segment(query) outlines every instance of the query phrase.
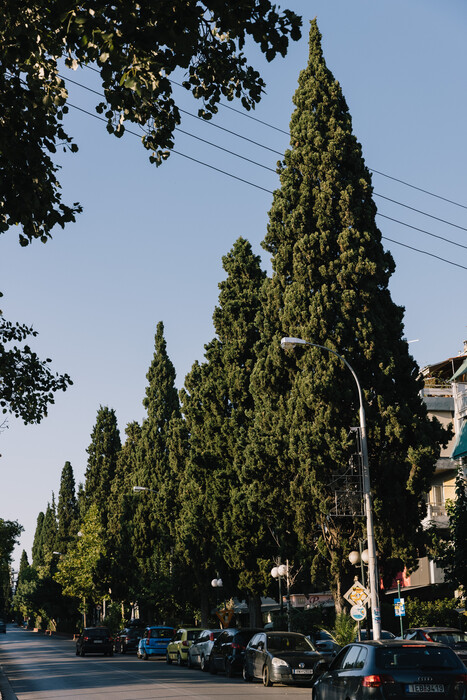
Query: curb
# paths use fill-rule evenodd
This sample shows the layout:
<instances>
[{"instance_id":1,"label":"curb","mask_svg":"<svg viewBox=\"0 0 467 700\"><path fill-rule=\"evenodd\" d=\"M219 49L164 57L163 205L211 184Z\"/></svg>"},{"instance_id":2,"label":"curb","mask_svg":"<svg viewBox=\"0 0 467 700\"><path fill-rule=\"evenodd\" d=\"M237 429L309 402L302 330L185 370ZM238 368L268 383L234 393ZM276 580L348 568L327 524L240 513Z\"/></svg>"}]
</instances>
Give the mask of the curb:
<instances>
[{"instance_id":1,"label":"curb","mask_svg":"<svg viewBox=\"0 0 467 700\"><path fill-rule=\"evenodd\" d=\"M0 700L18 700L16 695L11 688L10 684L7 677L4 672L2 667L0 665Z\"/></svg>"}]
</instances>

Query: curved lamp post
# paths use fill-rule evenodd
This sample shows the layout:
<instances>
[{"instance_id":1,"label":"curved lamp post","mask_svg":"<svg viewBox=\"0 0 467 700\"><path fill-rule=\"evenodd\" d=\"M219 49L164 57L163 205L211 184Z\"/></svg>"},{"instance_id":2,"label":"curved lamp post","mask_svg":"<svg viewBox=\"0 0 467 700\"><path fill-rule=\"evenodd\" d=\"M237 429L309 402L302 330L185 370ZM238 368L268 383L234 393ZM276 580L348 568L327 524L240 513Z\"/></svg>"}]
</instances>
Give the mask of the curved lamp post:
<instances>
[{"instance_id":1,"label":"curved lamp post","mask_svg":"<svg viewBox=\"0 0 467 700\"><path fill-rule=\"evenodd\" d=\"M378 581L376 553L374 534L372 502L371 497L368 453L365 415L362 390L356 373L344 357L334 350L324 346L309 342L300 338L284 337L281 341L281 348L286 349L293 348L297 345L302 345L319 348L338 357L350 371L355 381L357 387L359 402L360 432L362 456L363 476L363 495L366 519L368 552L368 566L370 595L372 618L373 639L379 640L381 633L381 624L378 589Z\"/></svg>"}]
</instances>

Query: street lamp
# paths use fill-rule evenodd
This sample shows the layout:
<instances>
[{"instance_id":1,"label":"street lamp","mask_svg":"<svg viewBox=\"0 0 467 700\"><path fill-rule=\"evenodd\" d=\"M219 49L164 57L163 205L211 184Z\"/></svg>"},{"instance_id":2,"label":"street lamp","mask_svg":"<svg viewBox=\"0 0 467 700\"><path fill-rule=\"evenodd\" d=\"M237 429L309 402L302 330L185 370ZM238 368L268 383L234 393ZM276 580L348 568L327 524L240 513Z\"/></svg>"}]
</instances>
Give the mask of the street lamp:
<instances>
[{"instance_id":1,"label":"street lamp","mask_svg":"<svg viewBox=\"0 0 467 700\"><path fill-rule=\"evenodd\" d=\"M288 559L286 564L280 564L272 568L270 572L272 577L278 580L279 586L280 610L281 616L283 611L283 604L281 588L282 579L285 578L286 582L286 588L287 592L286 596L287 606L287 627L289 632L291 628L290 613L290 587L289 566Z\"/></svg>"},{"instance_id":2,"label":"street lamp","mask_svg":"<svg viewBox=\"0 0 467 700\"><path fill-rule=\"evenodd\" d=\"M372 617L373 639L379 640L381 631L381 621L379 604L377 567L373 520L373 515L370 484L369 466L365 415L362 390L356 373L344 357L333 349L298 338L284 337L281 341L281 348L286 349L293 348L297 345L302 345L319 348L337 356L346 366L350 371L356 383L359 401L360 435L362 456L363 478L363 495L366 519L368 552L368 561L369 583Z\"/></svg>"}]
</instances>

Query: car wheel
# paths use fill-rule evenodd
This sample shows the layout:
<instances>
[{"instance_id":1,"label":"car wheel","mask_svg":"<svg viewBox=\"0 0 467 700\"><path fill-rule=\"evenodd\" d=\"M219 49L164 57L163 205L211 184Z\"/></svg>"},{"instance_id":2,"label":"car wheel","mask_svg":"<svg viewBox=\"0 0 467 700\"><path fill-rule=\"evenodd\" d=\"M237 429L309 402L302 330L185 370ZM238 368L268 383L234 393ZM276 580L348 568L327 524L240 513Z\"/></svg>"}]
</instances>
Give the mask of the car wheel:
<instances>
[{"instance_id":1,"label":"car wheel","mask_svg":"<svg viewBox=\"0 0 467 700\"><path fill-rule=\"evenodd\" d=\"M247 670L246 665L244 665L243 668L242 674L244 681L248 682L252 682L253 681L253 677L249 674Z\"/></svg>"},{"instance_id":2,"label":"car wheel","mask_svg":"<svg viewBox=\"0 0 467 700\"><path fill-rule=\"evenodd\" d=\"M193 667L193 665L191 657L189 653L188 652L187 661L187 668L192 669Z\"/></svg>"},{"instance_id":3,"label":"car wheel","mask_svg":"<svg viewBox=\"0 0 467 700\"><path fill-rule=\"evenodd\" d=\"M79 652L77 648L76 651L76 656L79 656Z\"/></svg>"},{"instance_id":4,"label":"car wheel","mask_svg":"<svg viewBox=\"0 0 467 700\"><path fill-rule=\"evenodd\" d=\"M214 675L217 674L217 669L215 665L214 661L211 657L209 665L209 669L210 673Z\"/></svg>"},{"instance_id":5,"label":"car wheel","mask_svg":"<svg viewBox=\"0 0 467 700\"><path fill-rule=\"evenodd\" d=\"M226 660L225 669L225 673L226 677L231 678L233 677L234 673L232 662L232 661L228 659Z\"/></svg>"},{"instance_id":6,"label":"car wheel","mask_svg":"<svg viewBox=\"0 0 467 700\"><path fill-rule=\"evenodd\" d=\"M120 652L121 654L125 654L126 653L126 649L125 645L122 645L120 648Z\"/></svg>"},{"instance_id":7,"label":"car wheel","mask_svg":"<svg viewBox=\"0 0 467 700\"><path fill-rule=\"evenodd\" d=\"M82 649L81 648L80 655L82 657L86 656L85 655L85 651Z\"/></svg>"},{"instance_id":8,"label":"car wheel","mask_svg":"<svg viewBox=\"0 0 467 700\"><path fill-rule=\"evenodd\" d=\"M171 659L169 654L167 651L166 656L166 663L170 665L172 664L172 659Z\"/></svg>"},{"instance_id":9,"label":"car wheel","mask_svg":"<svg viewBox=\"0 0 467 700\"><path fill-rule=\"evenodd\" d=\"M265 687L270 687L273 685L270 679L270 674L269 669L267 665L265 665L263 669L262 679L264 688Z\"/></svg>"},{"instance_id":10,"label":"car wheel","mask_svg":"<svg viewBox=\"0 0 467 700\"><path fill-rule=\"evenodd\" d=\"M112 649L109 653L109 656L113 657L114 655L114 653Z\"/></svg>"},{"instance_id":11,"label":"car wheel","mask_svg":"<svg viewBox=\"0 0 467 700\"><path fill-rule=\"evenodd\" d=\"M143 655L144 660L148 660L149 658L149 657L146 650L144 650Z\"/></svg>"},{"instance_id":12,"label":"car wheel","mask_svg":"<svg viewBox=\"0 0 467 700\"><path fill-rule=\"evenodd\" d=\"M176 660L176 664L179 666L183 665L182 664L182 660L180 652L178 652L177 655Z\"/></svg>"},{"instance_id":13,"label":"car wheel","mask_svg":"<svg viewBox=\"0 0 467 700\"><path fill-rule=\"evenodd\" d=\"M200 662L200 667L201 671L206 672L207 670L207 666L206 662L205 657L204 655L201 655Z\"/></svg>"}]
</instances>

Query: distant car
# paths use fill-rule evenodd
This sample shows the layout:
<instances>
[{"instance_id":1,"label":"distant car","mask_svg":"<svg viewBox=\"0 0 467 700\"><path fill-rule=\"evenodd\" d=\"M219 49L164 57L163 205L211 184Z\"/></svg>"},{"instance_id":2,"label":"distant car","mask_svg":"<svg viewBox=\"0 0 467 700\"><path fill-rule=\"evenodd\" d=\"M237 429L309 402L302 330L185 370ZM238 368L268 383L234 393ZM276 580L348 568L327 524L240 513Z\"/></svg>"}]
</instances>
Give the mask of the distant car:
<instances>
[{"instance_id":1,"label":"distant car","mask_svg":"<svg viewBox=\"0 0 467 700\"><path fill-rule=\"evenodd\" d=\"M138 644L137 654L138 658L147 660L151 655L160 655L164 656L166 653L167 647L174 635L174 628L167 626L155 626L149 626L141 633L141 637Z\"/></svg>"},{"instance_id":2,"label":"distant car","mask_svg":"<svg viewBox=\"0 0 467 700\"><path fill-rule=\"evenodd\" d=\"M113 656L113 641L109 630L104 627L90 627L88 628L84 628L77 641L76 642L76 654L83 657L87 654L92 653L90 654L100 653L106 656Z\"/></svg>"},{"instance_id":3,"label":"distant car","mask_svg":"<svg viewBox=\"0 0 467 700\"><path fill-rule=\"evenodd\" d=\"M381 629L380 632L380 639L387 640L396 639L396 635L389 631ZM361 641L366 641L368 637L367 629L361 627L360 633ZM373 632L374 631L370 630L370 640L374 639L373 638Z\"/></svg>"},{"instance_id":4,"label":"distant car","mask_svg":"<svg viewBox=\"0 0 467 700\"><path fill-rule=\"evenodd\" d=\"M313 629L307 636L315 647L317 651L321 653L328 663L333 659L342 648L328 631L321 629Z\"/></svg>"},{"instance_id":5,"label":"distant car","mask_svg":"<svg viewBox=\"0 0 467 700\"><path fill-rule=\"evenodd\" d=\"M125 628L118 633L114 638L114 652L124 654L128 652L136 652L140 638L143 633L141 629L134 627L129 628Z\"/></svg>"},{"instance_id":6,"label":"distant car","mask_svg":"<svg viewBox=\"0 0 467 700\"><path fill-rule=\"evenodd\" d=\"M198 637L204 629L200 628L182 628L177 630L171 641L169 643L166 650L166 660L168 664L175 662L179 666L187 663L188 655L188 649Z\"/></svg>"},{"instance_id":7,"label":"distant car","mask_svg":"<svg viewBox=\"0 0 467 700\"><path fill-rule=\"evenodd\" d=\"M236 673L241 673L243 668L244 654L246 646L254 634L264 631L262 628L229 628L222 631L213 644L210 657L209 669L212 674L216 674L218 671L225 672L227 677L231 677Z\"/></svg>"},{"instance_id":8,"label":"distant car","mask_svg":"<svg viewBox=\"0 0 467 700\"><path fill-rule=\"evenodd\" d=\"M5 621L0 619L0 633L6 633L6 625Z\"/></svg>"},{"instance_id":9,"label":"distant car","mask_svg":"<svg viewBox=\"0 0 467 700\"><path fill-rule=\"evenodd\" d=\"M222 630L220 629L205 629L188 649L187 664L188 668L198 667L203 671L207 671L209 666L211 650L215 640L221 634Z\"/></svg>"},{"instance_id":10,"label":"distant car","mask_svg":"<svg viewBox=\"0 0 467 700\"><path fill-rule=\"evenodd\" d=\"M467 634L458 628L442 627L421 627L419 628L411 628L404 631L403 638L408 640L415 639L425 641L431 641L446 644L458 655L467 667Z\"/></svg>"},{"instance_id":11,"label":"distant car","mask_svg":"<svg viewBox=\"0 0 467 700\"><path fill-rule=\"evenodd\" d=\"M309 685L326 669L328 665L323 657L315 648L309 639L302 634L290 632L272 631L264 631L254 635L247 645L244 657L243 676L246 681L261 679L265 687L270 687L275 683L305 685Z\"/></svg>"},{"instance_id":12,"label":"distant car","mask_svg":"<svg viewBox=\"0 0 467 700\"><path fill-rule=\"evenodd\" d=\"M345 700L349 698L361 700L373 700L382 699L400 700L433 698L439 700L464 700L467 696L467 669L449 646L425 642L399 640L395 639L353 643L343 648L327 670L318 678L313 687L313 700Z\"/></svg>"}]
</instances>

